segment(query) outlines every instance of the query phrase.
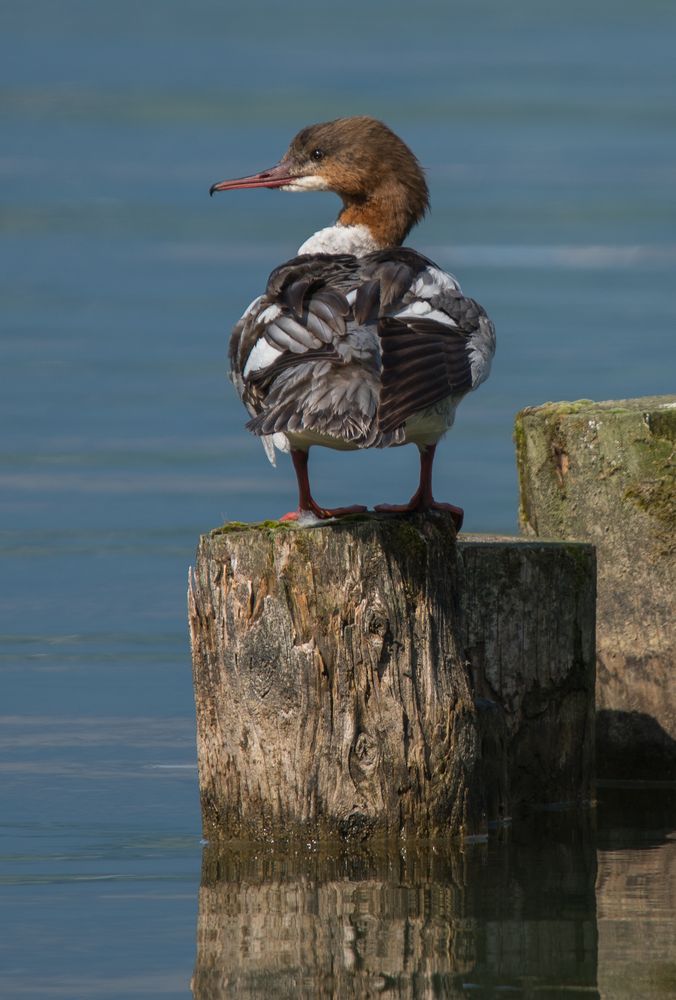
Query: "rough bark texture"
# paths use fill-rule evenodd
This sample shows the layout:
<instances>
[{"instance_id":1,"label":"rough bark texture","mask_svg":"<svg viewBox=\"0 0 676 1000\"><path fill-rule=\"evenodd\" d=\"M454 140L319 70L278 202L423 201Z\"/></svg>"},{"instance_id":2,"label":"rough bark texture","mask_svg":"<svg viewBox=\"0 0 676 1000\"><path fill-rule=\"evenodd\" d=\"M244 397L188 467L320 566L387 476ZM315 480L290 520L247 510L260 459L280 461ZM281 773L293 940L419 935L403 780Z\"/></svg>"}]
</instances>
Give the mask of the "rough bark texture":
<instances>
[{"instance_id":1,"label":"rough bark texture","mask_svg":"<svg viewBox=\"0 0 676 1000\"><path fill-rule=\"evenodd\" d=\"M407 519L376 517L306 529L276 525L232 527L201 539L189 601L198 725L198 750L202 813L208 838L332 837L473 835L482 825L477 718L464 657L459 648L459 563L450 516Z\"/></svg>"},{"instance_id":2,"label":"rough bark texture","mask_svg":"<svg viewBox=\"0 0 676 1000\"><path fill-rule=\"evenodd\" d=\"M593 547L466 535L457 546L450 518L434 515L409 519L373 516L312 528L231 525L202 538L189 598L197 715L201 800L205 835L212 839L304 837L436 836L473 835L521 808L593 798L594 558Z\"/></svg>"},{"instance_id":3,"label":"rough bark texture","mask_svg":"<svg viewBox=\"0 0 676 1000\"><path fill-rule=\"evenodd\" d=\"M597 546L598 568L597 649L597 757L599 777L672 777L676 771L676 687L673 670L676 659L676 619L674 597L676 590L676 492L673 461L676 436L676 395L612 402L551 403L521 411L516 420L516 440L521 496L520 519L524 532L548 537L586 539Z\"/></svg>"},{"instance_id":4,"label":"rough bark texture","mask_svg":"<svg viewBox=\"0 0 676 1000\"><path fill-rule=\"evenodd\" d=\"M594 799L594 642L596 582L594 549L591 545L463 535L458 544L464 567L462 594L465 651L472 668L473 686L479 708L487 702L493 708L481 742L489 818L505 815L506 810L555 803L584 803ZM502 745L506 750L506 769L501 769Z\"/></svg>"}]
</instances>

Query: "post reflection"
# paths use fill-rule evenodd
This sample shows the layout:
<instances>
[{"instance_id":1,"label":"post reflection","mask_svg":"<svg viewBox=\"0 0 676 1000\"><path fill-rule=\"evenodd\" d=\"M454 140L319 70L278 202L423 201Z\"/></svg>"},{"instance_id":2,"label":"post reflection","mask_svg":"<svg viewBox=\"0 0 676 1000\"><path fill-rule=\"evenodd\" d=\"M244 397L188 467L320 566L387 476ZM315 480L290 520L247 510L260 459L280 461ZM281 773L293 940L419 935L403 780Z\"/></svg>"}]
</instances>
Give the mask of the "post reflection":
<instances>
[{"instance_id":1,"label":"post reflection","mask_svg":"<svg viewBox=\"0 0 676 1000\"><path fill-rule=\"evenodd\" d=\"M599 939L599 990L604 1000L667 1000L676 996L676 785L663 783L652 786L621 786L604 788L599 805L599 818L597 894Z\"/></svg>"},{"instance_id":2,"label":"post reflection","mask_svg":"<svg viewBox=\"0 0 676 1000\"><path fill-rule=\"evenodd\" d=\"M560 989L568 996L597 997L597 939L595 897L596 860L591 838L577 828L562 838L551 823L526 844L513 833L484 846L382 850L344 849L325 854L308 848L282 852L205 849L199 904L196 965L192 984L195 1000L235 997L356 997L387 996L406 998L492 996L494 991L516 992L524 997Z\"/></svg>"}]
</instances>

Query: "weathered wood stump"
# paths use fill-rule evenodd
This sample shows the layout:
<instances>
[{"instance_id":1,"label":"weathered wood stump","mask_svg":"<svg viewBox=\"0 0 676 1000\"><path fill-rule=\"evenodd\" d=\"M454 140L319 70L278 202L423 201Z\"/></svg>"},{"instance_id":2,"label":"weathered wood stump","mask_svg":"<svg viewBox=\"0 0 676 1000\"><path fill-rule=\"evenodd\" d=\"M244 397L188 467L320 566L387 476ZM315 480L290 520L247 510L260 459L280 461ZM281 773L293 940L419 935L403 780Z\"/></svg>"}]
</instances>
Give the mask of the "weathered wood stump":
<instances>
[{"instance_id":1,"label":"weathered wood stump","mask_svg":"<svg viewBox=\"0 0 676 1000\"><path fill-rule=\"evenodd\" d=\"M437 514L406 518L371 515L309 529L276 524L226 526L201 539L189 596L197 717L200 790L205 834L210 840L357 837L441 837L476 834L521 806L587 801L593 796L594 560L591 546L470 537L456 545L451 518Z\"/></svg>"},{"instance_id":2,"label":"weathered wood stump","mask_svg":"<svg viewBox=\"0 0 676 1000\"><path fill-rule=\"evenodd\" d=\"M477 833L482 825L477 718L463 652L459 647L459 566L450 516L411 518L375 517L307 529L277 525L217 532L201 540L189 601L198 725L198 754L203 820L207 836L268 838L283 835L362 837L414 833L430 837Z\"/></svg>"},{"instance_id":3,"label":"weathered wood stump","mask_svg":"<svg viewBox=\"0 0 676 1000\"><path fill-rule=\"evenodd\" d=\"M532 806L589 803L594 797L594 692L596 571L594 548L588 544L531 541L510 537L461 535L457 545L463 564L461 596L464 646L472 671L473 689L479 706L487 699L493 706L481 748L489 819ZM506 747L503 777L494 771L502 765L500 746Z\"/></svg>"},{"instance_id":4,"label":"weathered wood stump","mask_svg":"<svg viewBox=\"0 0 676 1000\"><path fill-rule=\"evenodd\" d=\"M676 600L676 483L674 477L674 442L676 438L676 395L599 403L588 401L552 403L525 409L517 417L515 432L521 496L520 520L525 533L565 539L585 539L596 545L598 558L597 660L597 758L600 777L673 777L676 772Z\"/></svg>"}]
</instances>

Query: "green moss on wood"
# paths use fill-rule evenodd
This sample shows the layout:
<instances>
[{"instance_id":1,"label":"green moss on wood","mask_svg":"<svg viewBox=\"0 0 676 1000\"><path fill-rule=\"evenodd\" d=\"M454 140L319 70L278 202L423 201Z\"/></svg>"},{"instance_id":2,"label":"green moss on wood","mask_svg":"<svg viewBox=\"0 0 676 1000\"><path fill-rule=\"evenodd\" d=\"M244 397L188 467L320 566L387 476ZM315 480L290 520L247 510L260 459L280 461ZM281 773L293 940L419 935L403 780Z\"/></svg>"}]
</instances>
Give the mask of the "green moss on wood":
<instances>
[{"instance_id":1,"label":"green moss on wood","mask_svg":"<svg viewBox=\"0 0 676 1000\"><path fill-rule=\"evenodd\" d=\"M417 526L405 520L397 520L392 523L392 530L395 537L398 550L401 554L414 563L418 563L426 558L427 548L426 542Z\"/></svg>"},{"instance_id":2,"label":"green moss on wood","mask_svg":"<svg viewBox=\"0 0 676 1000\"><path fill-rule=\"evenodd\" d=\"M275 520L266 520L261 522L228 522L217 528L211 530L210 535L212 537L237 533L248 531L266 531L270 532L280 530L284 531L297 530L298 526L293 522L283 522Z\"/></svg>"},{"instance_id":3,"label":"green moss on wood","mask_svg":"<svg viewBox=\"0 0 676 1000\"><path fill-rule=\"evenodd\" d=\"M650 430L653 435L671 442L676 441L676 407L668 407L666 406L646 413L644 418Z\"/></svg>"},{"instance_id":4,"label":"green moss on wood","mask_svg":"<svg viewBox=\"0 0 676 1000\"><path fill-rule=\"evenodd\" d=\"M669 420L672 415L676 420L676 396L653 396L615 400L597 401L586 399L567 401L546 402L536 406L530 406L523 409L517 414L517 420L523 416L571 415L588 412L599 415L617 413L641 413L648 414L652 417L664 415L665 419Z\"/></svg>"},{"instance_id":5,"label":"green moss on wood","mask_svg":"<svg viewBox=\"0 0 676 1000\"><path fill-rule=\"evenodd\" d=\"M440 515L436 513L428 514L405 514L397 515L373 512L351 514L310 524L300 525L295 521L266 520L259 522L242 522L236 521L228 522L210 531L210 537L240 533L248 531L287 532L307 532L325 528L331 530L374 523L387 524L399 533L399 540L403 548L407 551L413 546L424 544L419 531L421 525L427 517L434 518L435 523L440 523Z\"/></svg>"},{"instance_id":6,"label":"green moss on wood","mask_svg":"<svg viewBox=\"0 0 676 1000\"><path fill-rule=\"evenodd\" d=\"M574 414L593 407L596 405L592 400L585 399L574 401L547 402L537 406L532 406L526 407L517 413L516 420L518 422L529 416L534 415L546 417L553 416Z\"/></svg>"},{"instance_id":7,"label":"green moss on wood","mask_svg":"<svg viewBox=\"0 0 676 1000\"><path fill-rule=\"evenodd\" d=\"M676 485L673 476L645 482L635 482L625 491L624 498L657 522L656 534L661 552L665 555L676 552Z\"/></svg>"},{"instance_id":8,"label":"green moss on wood","mask_svg":"<svg viewBox=\"0 0 676 1000\"><path fill-rule=\"evenodd\" d=\"M561 535L584 532L584 518L580 519L581 504L596 503L595 495L603 490L617 517L622 517L622 507L628 503L653 517L659 535L673 532L676 488L673 476L673 443L676 438L676 396L599 402L587 401L549 403L523 410L516 417L514 435L520 490L519 524L528 532ZM663 539L658 539L659 548L664 549Z\"/></svg>"}]
</instances>

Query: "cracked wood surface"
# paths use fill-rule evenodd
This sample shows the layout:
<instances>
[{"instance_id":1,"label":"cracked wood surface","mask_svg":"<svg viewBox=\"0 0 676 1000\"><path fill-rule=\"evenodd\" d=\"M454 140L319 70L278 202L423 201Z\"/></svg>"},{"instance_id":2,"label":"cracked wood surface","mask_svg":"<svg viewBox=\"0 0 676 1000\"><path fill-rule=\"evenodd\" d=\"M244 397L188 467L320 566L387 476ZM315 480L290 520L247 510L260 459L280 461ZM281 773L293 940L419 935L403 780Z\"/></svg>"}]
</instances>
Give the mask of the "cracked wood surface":
<instances>
[{"instance_id":1,"label":"cracked wood surface","mask_svg":"<svg viewBox=\"0 0 676 1000\"><path fill-rule=\"evenodd\" d=\"M311 529L277 525L227 525L202 538L189 594L202 810L205 833L209 838L270 840L291 836L354 839L472 835L524 808L593 799L594 637L595 563L591 545L463 534L456 544L451 521L445 516L402 518L369 515Z\"/></svg>"},{"instance_id":2,"label":"cracked wood surface","mask_svg":"<svg viewBox=\"0 0 676 1000\"><path fill-rule=\"evenodd\" d=\"M459 560L449 516L406 518L369 517L308 529L268 525L213 533L201 540L189 598L198 727L198 750L202 811L206 836L227 839L311 835L344 838L471 835L483 828L477 716L460 639Z\"/></svg>"}]
</instances>

